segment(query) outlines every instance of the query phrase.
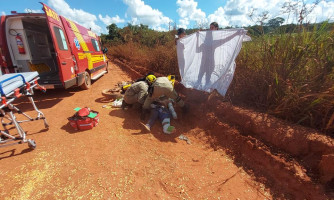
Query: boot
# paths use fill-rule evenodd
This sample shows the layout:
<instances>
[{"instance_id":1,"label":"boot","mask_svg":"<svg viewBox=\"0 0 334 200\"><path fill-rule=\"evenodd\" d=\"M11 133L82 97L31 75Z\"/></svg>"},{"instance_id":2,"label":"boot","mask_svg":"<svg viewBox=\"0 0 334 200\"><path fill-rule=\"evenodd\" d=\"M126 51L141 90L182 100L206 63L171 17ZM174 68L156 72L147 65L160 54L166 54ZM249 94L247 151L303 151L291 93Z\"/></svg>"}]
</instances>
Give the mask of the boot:
<instances>
[{"instance_id":1,"label":"boot","mask_svg":"<svg viewBox=\"0 0 334 200\"><path fill-rule=\"evenodd\" d=\"M144 128L149 132L151 131L151 128L149 124L147 124L141 123Z\"/></svg>"}]
</instances>

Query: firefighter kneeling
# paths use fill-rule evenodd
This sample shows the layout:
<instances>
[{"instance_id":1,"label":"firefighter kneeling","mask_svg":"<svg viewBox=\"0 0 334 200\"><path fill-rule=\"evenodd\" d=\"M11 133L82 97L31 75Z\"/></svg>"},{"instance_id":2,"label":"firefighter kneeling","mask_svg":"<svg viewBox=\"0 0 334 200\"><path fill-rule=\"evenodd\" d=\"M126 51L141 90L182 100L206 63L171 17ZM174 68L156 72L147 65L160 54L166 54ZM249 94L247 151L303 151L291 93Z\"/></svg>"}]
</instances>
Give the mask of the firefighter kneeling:
<instances>
[{"instance_id":1,"label":"firefighter kneeling","mask_svg":"<svg viewBox=\"0 0 334 200\"><path fill-rule=\"evenodd\" d=\"M133 104L137 102L141 104L143 104L148 94L149 83L145 81L139 81L132 84L127 88L125 92L123 101L121 106L123 110L127 108L128 107L132 107L132 103Z\"/></svg>"},{"instance_id":2,"label":"firefighter kneeling","mask_svg":"<svg viewBox=\"0 0 334 200\"><path fill-rule=\"evenodd\" d=\"M145 78L150 79L155 79L155 81L147 80L148 82L152 82L152 85L150 85L147 98L145 100L142 111L141 115L141 119L144 120L146 114L150 108L151 103L155 100L162 96L165 96L172 99L176 102L177 105L181 107L183 112L185 113L188 111L188 107L181 98L175 90L171 81L166 77L161 77L155 78L155 76L154 75L150 75Z\"/></svg>"}]
</instances>

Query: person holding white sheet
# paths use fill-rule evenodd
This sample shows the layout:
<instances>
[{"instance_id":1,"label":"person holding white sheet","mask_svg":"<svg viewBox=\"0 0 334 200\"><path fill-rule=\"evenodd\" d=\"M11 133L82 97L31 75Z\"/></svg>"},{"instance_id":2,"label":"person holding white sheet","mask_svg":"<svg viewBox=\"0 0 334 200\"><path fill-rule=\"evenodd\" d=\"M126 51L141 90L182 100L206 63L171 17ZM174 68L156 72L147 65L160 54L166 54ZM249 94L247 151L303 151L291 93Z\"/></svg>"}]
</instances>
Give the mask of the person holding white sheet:
<instances>
[{"instance_id":1,"label":"person holding white sheet","mask_svg":"<svg viewBox=\"0 0 334 200\"><path fill-rule=\"evenodd\" d=\"M214 39L213 36L213 31L218 30L218 24L214 22L210 24L210 30L205 32L203 44L197 44L197 48L196 51L202 53L202 58L199 71L198 78L196 85L202 85L202 80L205 74L205 81L204 85L211 87L213 83L211 79L212 74L218 74L214 72L214 71L216 67L215 54L215 50L226 42L227 42L232 38L238 34L237 32L230 36L225 38L218 39ZM205 90L209 88L199 88ZM198 36L199 37L203 36L203 34Z\"/></svg>"},{"instance_id":2,"label":"person holding white sheet","mask_svg":"<svg viewBox=\"0 0 334 200\"><path fill-rule=\"evenodd\" d=\"M219 26L217 22L212 22L210 25L210 30L219 30Z\"/></svg>"}]
</instances>

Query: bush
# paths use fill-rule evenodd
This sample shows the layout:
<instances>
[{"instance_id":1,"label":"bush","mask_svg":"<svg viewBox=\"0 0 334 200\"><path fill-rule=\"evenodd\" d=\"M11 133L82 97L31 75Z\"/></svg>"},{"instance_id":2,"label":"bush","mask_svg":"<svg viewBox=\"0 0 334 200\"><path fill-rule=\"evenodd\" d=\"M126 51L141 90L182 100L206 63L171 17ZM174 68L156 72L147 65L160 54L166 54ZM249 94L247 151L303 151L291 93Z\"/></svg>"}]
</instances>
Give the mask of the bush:
<instances>
[{"instance_id":1,"label":"bush","mask_svg":"<svg viewBox=\"0 0 334 200\"><path fill-rule=\"evenodd\" d=\"M232 100L242 104L258 108L281 118L328 132L333 132L334 128L333 122L334 118L333 110L334 95L333 91L334 45L334 36L333 32L326 31L327 25L325 24L319 28L315 27L313 31L305 31L298 33L285 33L274 35L265 35L255 38L249 43L245 43L237 59L237 68L233 82L228 92Z\"/></svg>"}]
</instances>

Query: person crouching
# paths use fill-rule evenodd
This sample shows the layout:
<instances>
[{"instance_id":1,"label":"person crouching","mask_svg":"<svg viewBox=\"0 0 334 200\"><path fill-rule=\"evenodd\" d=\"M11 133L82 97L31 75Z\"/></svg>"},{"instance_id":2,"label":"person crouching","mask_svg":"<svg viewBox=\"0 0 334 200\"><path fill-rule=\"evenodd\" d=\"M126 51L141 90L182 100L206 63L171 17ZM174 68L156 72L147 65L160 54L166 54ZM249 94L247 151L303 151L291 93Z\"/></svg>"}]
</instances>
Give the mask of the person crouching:
<instances>
[{"instance_id":1,"label":"person crouching","mask_svg":"<svg viewBox=\"0 0 334 200\"><path fill-rule=\"evenodd\" d=\"M142 120L145 119L145 114L150 108L150 106L152 102L157 100L159 97L164 96L173 100L182 110L185 114L188 111L189 107L184 102L175 90L172 83L171 82L167 77L158 77L152 84L149 88L149 93L143 105L143 107L141 117Z\"/></svg>"}]
</instances>

